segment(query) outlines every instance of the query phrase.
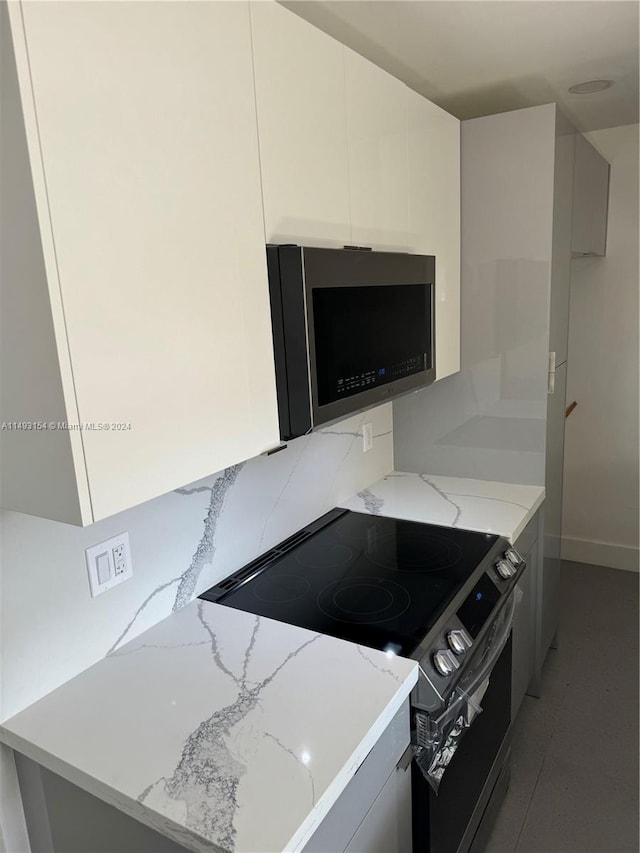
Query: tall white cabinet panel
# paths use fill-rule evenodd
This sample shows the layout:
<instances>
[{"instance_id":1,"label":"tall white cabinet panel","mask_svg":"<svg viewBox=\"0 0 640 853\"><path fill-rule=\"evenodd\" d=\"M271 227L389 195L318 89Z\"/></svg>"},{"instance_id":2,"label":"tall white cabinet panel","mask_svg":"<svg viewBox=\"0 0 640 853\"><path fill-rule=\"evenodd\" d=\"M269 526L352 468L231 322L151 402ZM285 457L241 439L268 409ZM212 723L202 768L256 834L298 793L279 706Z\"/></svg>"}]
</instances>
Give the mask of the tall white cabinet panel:
<instances>
[{"instance_id":1,"label":"tall white cabinet panel","mask_svg":"<svg viewBox=\"0 0 640 853\"><path fill-rule=\"evenodd\" d=\"M11 4L11 19L49 290L61 359L68 421L109 424L110 430L83 430L76 465L85 465L91 506L85 498L76 524L101 518L257 454L279 443L265 257L248 3L46 3Z\"/></svg>"},{"instance_id":2,"label":"tall white cabinet panel","mask_svg":"<svg viewBox=\"0 0 640 853\"><path fill-rule=\"evenodd\" d=\"M557 110L556 115L556 134L555 147L552 252L550 308L549 350L556 353L556 364L560 365L567 360L568 350L569 309L572 254L571 250L572 232L572 207L575 141L577 135L574 127Z\"/></svg>"},{"instance_id":3,"label":"tall white cabinet panel","mask_svg":"<svg viewBox=\"0 0 640 853\"><path fill-rule=\"evenodd\" d=\"M577 134L575 140L575 160L573 206L573 226L572 249L574 254L580 256L604 256L606 252L606 238L608 215L608 204L610 165L583 135Z\"/></svg>"},{"instance_id":4,"label":"tall white cabinet panel","mask_svg":"<svg viewBox=\"0 0 640 853\"><path fill-rule=\"evenodd\" d=\"M349 166L349 180L351 207L351 238L353 243L378 249L406 250L408 217L407 210L407 114L406 86L398 80L351 50L345 48Z\"/></svg>"},{"instance_id":5,"label":"tall white cabinet panel","mask_svg":"<svg viewBox=\"0 0 640 853\"><path fill-rule=\"evenodd\" d=\"M349 185L348 178L344 49L341 44L274 2L253 2L251 8L257 106L266 236L268 242L292 242L319 246L340 247L350 242Z\"/></svg>"},{"instance_id":6,"label":"tall white cabinet panel","mask_svg":"<svg viewBox=\"0 0 640 853\"><path fill-rule=\"evenodd\" d=\"M0 4L1 115L2 143L0 147L2 222L0 232L0 422L6 423L29 421L48 426L39 430L4 428L0 430L1 506L59 520L91 521L88 485L82 452L82 440L79 432L48 428L49 422L65 422L75 405L69 355L64 336L64 324L59 295L55 289L49 294L44 267L44 254L52 255L51 242L41 240L36 206L32 186L32 166L29 159L7 4Z\"/></svg>"},{"instance_id":7,"label":"tall white cabinet panel","mask_svg":"<svg viewBox=\"0 0 640 853\"><path fill-rule=\"evenodd\" d=\"M410 251L433 255L436 259L436 380L459 371L460 367L460 121L411 90L407 89L408 149L408 230Z\"/></svg>"}]
</instances>

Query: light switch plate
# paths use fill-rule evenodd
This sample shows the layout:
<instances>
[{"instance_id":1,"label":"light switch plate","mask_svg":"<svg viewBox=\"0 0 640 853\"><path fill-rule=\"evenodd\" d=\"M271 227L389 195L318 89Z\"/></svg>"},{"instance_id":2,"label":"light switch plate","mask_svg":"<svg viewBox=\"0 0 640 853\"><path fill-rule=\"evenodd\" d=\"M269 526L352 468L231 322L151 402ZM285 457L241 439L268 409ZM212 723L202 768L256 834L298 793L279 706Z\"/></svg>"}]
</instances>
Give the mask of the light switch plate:
<instances>
[{"instance_id":1,"label":"light switch plate","mask_svg":"<svg viewBox=\"0 0 640 853\"><path fill-rule=\"evenodd\" d=\"M95 545L85 550L85 554L91 592L91 596L94 597L132 577L132 565L129 538L127 531Z\"/></svg>"}]
</instances>

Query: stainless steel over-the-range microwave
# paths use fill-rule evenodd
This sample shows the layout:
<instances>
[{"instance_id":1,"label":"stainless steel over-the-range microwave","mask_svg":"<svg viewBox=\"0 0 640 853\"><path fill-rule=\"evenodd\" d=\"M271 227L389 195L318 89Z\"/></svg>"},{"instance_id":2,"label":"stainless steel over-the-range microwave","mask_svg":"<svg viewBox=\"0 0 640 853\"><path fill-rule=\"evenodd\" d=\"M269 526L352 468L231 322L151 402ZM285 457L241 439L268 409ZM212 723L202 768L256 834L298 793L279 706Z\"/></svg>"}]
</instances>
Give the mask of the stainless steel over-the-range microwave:
<instances>
[{"instance_id":1,"label":"stainless steel over-the-range microwave","mask_svg":"<svg viewBox=\"0 0 640 853\"><path fill-rule=\"evenodd\" d=\"M435 290L435 258L430 256L356 249L331 249L269 244L267 251L280 431L283 441L307 434L314 427L357 412L429 384L435 380L434 310Z\"/></svg>"}]
</instances>

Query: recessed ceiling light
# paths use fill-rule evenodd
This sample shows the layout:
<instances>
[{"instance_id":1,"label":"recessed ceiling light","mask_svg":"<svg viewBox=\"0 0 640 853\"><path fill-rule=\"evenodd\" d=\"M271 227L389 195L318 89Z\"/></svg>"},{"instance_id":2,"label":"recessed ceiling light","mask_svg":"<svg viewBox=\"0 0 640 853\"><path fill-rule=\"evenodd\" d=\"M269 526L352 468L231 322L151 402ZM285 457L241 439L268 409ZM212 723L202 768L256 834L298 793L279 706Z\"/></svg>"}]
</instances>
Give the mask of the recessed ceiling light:
<instances>
[{"instance_id":1,"label":"recessed ceiling light","mask_svg":"<svg viewBox=\"0 0 640 853\"><path fill-rule=\"evenodd\" d=\"M609 88L614 85L614 81L610 80L591 80L574 85L569 87L568 91L574 94L591 94L599 92Z\"/></svg>"}]
</instances>

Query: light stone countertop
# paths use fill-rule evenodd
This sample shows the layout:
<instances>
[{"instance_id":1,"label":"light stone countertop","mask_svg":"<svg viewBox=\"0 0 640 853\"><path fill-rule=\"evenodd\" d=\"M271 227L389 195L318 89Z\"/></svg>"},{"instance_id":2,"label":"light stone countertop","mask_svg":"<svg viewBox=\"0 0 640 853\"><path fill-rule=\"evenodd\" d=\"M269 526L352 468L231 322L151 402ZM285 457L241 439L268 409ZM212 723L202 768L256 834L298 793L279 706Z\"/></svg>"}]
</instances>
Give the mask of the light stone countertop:
<instances>
[{"instance_id":1,"label":"light stone countertop","mask_svg":"<svg viewBox=\"0 0 640 853\"><path fill-rule=\"evenodd\" d=\"M416 473L392 472L341 505L351 510L408 520L493 533L506 537L511 543L515 542L544 500L545 492L543 487Z\"/></svg>"},{"instance_id":2,"label":"light stone countertop","mask_svg":"<svg viewBox=\"0 0 640 853\"><path fill-rule=\"evenodd\" d=\"M7 721L0 728L0 741L193 851L293 851L302 849L408 696L418 678L415 662L212 603L196 600Z\"/></svg>"},{"instance_id":3,"label":"light stone countertop","mask_svg":"<svg viewBox=\"0 0 640 853\"><path fill-rule=\"evenodd\" d=\"M0 741L193 851L301 851L410 693L418 678L417 663L210 602L195 600L1 725ZM544 500L544 488L423 474L392 472L342 505L350 510L493 533L515 541Z\"/></svg>"}]
</instances>

